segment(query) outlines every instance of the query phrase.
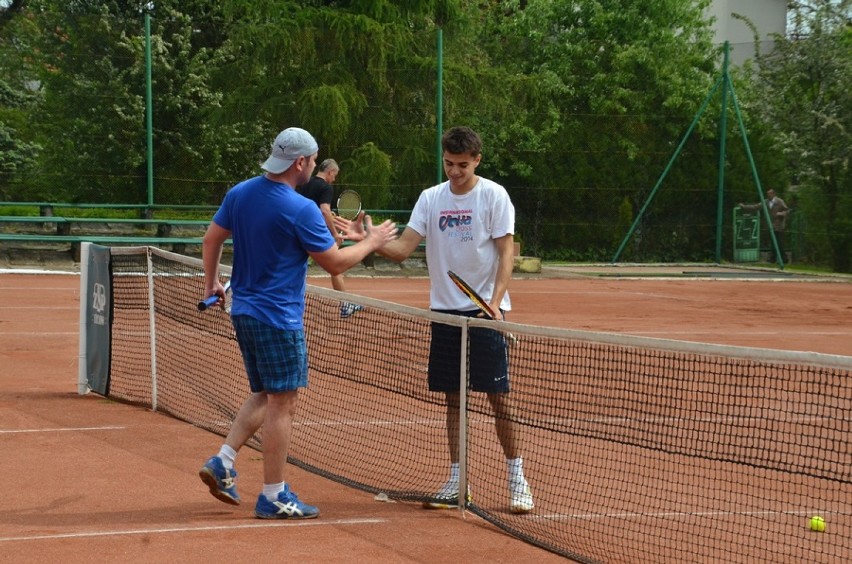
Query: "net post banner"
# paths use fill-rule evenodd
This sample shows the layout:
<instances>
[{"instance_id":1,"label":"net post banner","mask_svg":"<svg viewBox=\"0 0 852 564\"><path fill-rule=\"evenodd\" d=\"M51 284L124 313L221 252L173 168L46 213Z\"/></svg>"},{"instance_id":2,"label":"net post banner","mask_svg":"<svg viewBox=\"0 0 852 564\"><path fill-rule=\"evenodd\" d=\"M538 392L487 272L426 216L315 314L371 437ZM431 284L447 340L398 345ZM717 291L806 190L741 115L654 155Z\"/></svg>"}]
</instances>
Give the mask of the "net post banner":
<instances>
[{"instance_id":1,"label":"net post banner","mask_svg":"<svg viewBox=\"0 0 852 564\"><path fill-rule=\"evenodd\" d=\"M758 214L738 207L734 209L734 262L757 262L759 259L760 235L760 223Z\"/></svg>"},{"instance_id":2,"label":"net post banner","mask_svg":"<svg viewBox=\"0 0 852 564\"><path fill-rule=\"evenodd\" d=\"M107 395L109 391L109 375L111 340L112 308L112 295L110 270L111 256L110 248L93 244L89 246L88 260L86 264L88 284L84 295L86 316L85 326L86 336L86 372L89 389L103 395Z\"/></svg>"},{"instance_id":3,"label":"net post banner","mask_svg":"<svg viewBox=\"0 0 852 564\"><path fill-rule=\"evenodd\" d=\"M79 302L79 311L78 328L79 332L78 343L78 355L77 388L78 394L83 395L89 393L88 380L87 351L87 335L86 328L87 324L88 284L88 268L87 270L90 242L84 242L81 244Z\"/></svg>"}]
</instances>

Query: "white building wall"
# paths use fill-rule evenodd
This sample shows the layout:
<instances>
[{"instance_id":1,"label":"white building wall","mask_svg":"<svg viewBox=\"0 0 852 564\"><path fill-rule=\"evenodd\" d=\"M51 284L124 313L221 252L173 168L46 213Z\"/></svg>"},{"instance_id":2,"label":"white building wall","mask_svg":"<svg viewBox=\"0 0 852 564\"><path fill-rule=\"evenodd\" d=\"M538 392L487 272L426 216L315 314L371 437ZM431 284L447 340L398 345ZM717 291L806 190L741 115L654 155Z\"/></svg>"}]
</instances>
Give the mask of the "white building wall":
<instances>
[{"instance_id":1,"label":"white building wall","mask_svg":"<svg viewBox=\"0 0 852 564\"><path fill-rule=\"evenodd\" d=\"M738 65L755 56L754 33L742 20L734 18L731 14L736 13L747 18L756 26L760 40L760 49L763 54L772 50L772 34L784 34L786 30L787 8L787 0L714 0L708 10L710 15L715 18L713 25L717 43L721 45L726 41L730 42L731 52L731 62Z\"/></svg>"}]
</instances>

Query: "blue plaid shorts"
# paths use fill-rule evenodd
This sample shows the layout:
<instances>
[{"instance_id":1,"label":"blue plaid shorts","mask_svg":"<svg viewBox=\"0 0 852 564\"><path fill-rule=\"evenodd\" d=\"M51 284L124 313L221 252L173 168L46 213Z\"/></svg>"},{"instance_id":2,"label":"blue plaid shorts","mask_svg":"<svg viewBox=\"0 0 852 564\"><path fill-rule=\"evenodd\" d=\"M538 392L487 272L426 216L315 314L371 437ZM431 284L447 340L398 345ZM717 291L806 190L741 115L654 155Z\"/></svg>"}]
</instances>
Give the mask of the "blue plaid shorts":
<instances>
[{"instance_id":1,"label":"blue plaid shorts","mask_svg":"<svg viewBox=\"0 0 852 564\"><path fill-rule=\"evenodd\" d=\"M508 369L508 347L504 336L499 332L491 329L477 328L469 328L469 360L470 380L469 385L471 390L486 393L508 393L510 389ZM461 328L438 323L432 323L428 375L429 390L435 392L457 392L459 388L461 350L460 352ZM432 310L443 313L473 317L478 315L480 311Z\"/></svg>"},{"instance_id":2,"label":"blue plaid shorts","mask_svg":"<svg viewBox=\"0 0 852 564\"><path fill-rule=\"evenodd\" d=\"M306 342L303 330L286 330L275 328L245 314L231 317L234 327L252 392L281 393L308 386L308 368Z\"/></svg>"}]
</instances>

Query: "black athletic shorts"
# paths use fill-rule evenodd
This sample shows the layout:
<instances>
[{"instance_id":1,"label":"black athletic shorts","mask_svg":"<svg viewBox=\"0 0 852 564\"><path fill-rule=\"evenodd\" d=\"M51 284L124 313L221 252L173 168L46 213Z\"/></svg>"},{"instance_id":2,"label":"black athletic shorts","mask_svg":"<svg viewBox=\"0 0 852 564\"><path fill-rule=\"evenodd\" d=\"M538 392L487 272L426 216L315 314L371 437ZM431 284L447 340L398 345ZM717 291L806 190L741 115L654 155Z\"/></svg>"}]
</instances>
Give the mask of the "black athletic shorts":
<instances>
[{"instance_id":1,"label":"black athletic shorts","mask_svg":"<svg viewBox=\"0 0 852 564\"><path fill-rule=\"evenodd\" d=\"M470 378L469 388L479 392L492 393L506 393L510 391L508 372L508 350L505 337L498 331L476 327L468 329L470 342L468 346ZM437 392L457 392L459 388L461 327L432 322L431 327L431 337L428 376L429 390ZM475 318L479 313L479 309L471 311L443 310L432 310L438 312Z\"/></svg>"}]
</instances>

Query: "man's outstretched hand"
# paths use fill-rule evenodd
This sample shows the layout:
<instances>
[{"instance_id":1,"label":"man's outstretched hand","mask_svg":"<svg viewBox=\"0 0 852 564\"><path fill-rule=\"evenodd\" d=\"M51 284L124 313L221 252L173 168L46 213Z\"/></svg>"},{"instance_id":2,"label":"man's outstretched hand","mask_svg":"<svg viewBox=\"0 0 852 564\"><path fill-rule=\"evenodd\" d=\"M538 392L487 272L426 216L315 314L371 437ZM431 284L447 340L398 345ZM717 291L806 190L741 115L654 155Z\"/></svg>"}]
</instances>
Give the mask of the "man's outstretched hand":
<instances>
[{"instance_id":1,"label":"man's outstretched hand","mask_svg":"<svg viewBox=\"0 0 852 564\"><path fill-rule=\"evenodd\" d=\"M367 234L364 224L365 216L365 212L362 210L354 220L348 220L339 216L334 216L334 225L342 237L344 239L356 242L360 241L366 238Z\"/></svg>"}]
</instances>

